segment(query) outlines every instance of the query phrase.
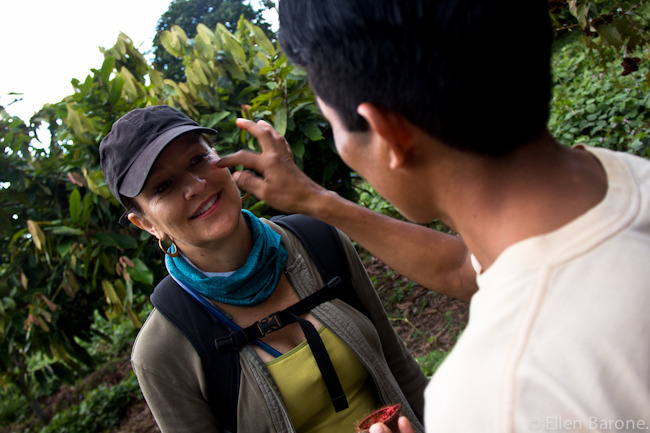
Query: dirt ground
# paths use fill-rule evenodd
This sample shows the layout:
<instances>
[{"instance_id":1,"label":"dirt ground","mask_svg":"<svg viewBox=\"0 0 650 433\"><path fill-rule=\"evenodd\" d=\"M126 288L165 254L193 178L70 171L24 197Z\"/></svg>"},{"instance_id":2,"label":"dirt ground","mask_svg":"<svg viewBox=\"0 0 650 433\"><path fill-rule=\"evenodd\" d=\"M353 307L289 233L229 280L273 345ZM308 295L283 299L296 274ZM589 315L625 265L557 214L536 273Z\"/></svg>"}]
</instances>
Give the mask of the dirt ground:
<instances>
[{"instance_id":1,"label":"dirt ground","mask_svg":"<svg viewBox=\"0 0 650 433\"><path fill-rule=\"evenodd\" d=\"M468 319L468 307L466 303L434 293L414 283L394 272L374 257L366 256L365 261L366 267L385 306L395 329L414 356L419 357L438 349L446 351L452 348ZM105 366L86 378L77 389L70 386L64 386L43 404L51 414L64 402L69 403L80 398L82 394L78 388L90 389L101 383L114 384L122 380L130 371L129 352L125 351L121 359ZM145 402L140 400L128 408L119 427L110 433L149 433L160 432Z\"/></svg>"}]
</instances>

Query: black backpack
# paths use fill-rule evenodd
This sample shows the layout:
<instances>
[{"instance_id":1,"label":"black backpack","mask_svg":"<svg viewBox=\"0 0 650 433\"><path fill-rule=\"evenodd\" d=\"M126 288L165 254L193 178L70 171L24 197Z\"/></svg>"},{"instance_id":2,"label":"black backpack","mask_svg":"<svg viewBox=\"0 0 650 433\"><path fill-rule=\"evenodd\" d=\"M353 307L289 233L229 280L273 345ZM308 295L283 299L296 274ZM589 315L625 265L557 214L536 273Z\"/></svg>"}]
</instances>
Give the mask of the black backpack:
<instances>
[{"instance_id":1,"label":"black backpack","mask_svg":"<svg viewBox=\"0 0 650 433\"><path fill-rule=\"evenodd\" d=\"M177 327L190 342L200 357L206 379L209 385L209 399L215 416L226 431L237 432L236 417L239 391L240 371L239 356L236 350L223 353L217 350L217 342L233 334L231 330L194 299L168 275L156 287L150 299L153 305L171 322ZM317 268L322 279L326 283L339 276L341 283L336 296L369 317L368 313L353 287L345 253L337 232L335 228L305 215L274 216L271 220L296 235L306 249Z\"/></svg>"}]
</instances>

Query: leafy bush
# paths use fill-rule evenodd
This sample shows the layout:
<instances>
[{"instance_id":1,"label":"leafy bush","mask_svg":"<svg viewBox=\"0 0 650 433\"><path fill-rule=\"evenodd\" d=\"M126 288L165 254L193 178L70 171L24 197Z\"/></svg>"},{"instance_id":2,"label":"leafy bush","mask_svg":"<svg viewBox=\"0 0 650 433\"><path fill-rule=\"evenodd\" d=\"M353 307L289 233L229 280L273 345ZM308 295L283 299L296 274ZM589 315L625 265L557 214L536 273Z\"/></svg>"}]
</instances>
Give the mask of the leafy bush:
<instances>
[{"instance_id":1,"label":"leafy bush","mask_svg":"<svg viewBox=\"0 0 650 433\"><path fill-rule=\"evenodd\" d=\"M20 421L31 414L31 413L27 399L19 393L15 386L12 385L0 390L0 426L5 426Z\"/></svg>"},{"instance_id":2,"label":"leafy bush","mask_svg":"<svg viewBox=\"0 0 650 433\"><path fill-rule=\"evenodd\" d=\"M101 385L89 392L81 403L55 415L48 426L41 429L39 433L56 433L60 432L73 433L101 432L110 430L118 426L127 408L136 400L141 399L139 388L135 375L131 373L128 377L116 385L111 387L105 385Z\"/></svg>"},{"instance_id":3,"label":"leafy bush","mask_svg":"<svg viewBox=\"0 0 650 433\"><path fill-rule=\"evenodd\" d=\"M562 144L569 145L580 143L625 151L646 157L650 156L650 138L648 131L650 124L650 85L645 76L648 72L647 61L636 71L623 76L620 75L621 66L611 59L605 62L605 70L599 62L603 59L594 57L582 44L570 43L559 48L554 55L553 64L555 83L549 130Z\"/></svg>"},{"instance_id":4,"label":"leafy bush","mask_svg":"<svg viewBox=\"0 0 650 433\"><path fill-rule=\"evenodd\" d=\"M403 219L397 209L390 203L380 196L374 188L368 182L364 181L359 184L358 188L360 192L358 202L361 205L375 212L399 219Z\"/></svg>"}]
</instances>

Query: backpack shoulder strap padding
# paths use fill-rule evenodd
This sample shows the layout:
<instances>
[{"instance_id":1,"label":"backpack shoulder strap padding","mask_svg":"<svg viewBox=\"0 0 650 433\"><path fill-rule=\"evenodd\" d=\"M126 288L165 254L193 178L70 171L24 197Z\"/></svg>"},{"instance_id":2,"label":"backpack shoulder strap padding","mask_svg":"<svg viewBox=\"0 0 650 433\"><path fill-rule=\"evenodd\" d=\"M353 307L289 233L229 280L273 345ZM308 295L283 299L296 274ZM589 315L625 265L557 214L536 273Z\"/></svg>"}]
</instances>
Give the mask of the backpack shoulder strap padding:
<instances>
[{"instance_id":1,"label":"backpack shoulder strap padding","mask_svg":"<svg viewBox=\"0 0 650 433\"><path fill-rule=\"evenodd\" d=\"M192 345L200 357L206 380L209 385L209 400L214 413L222 427L229 431L236 432L236 421L237 405L241 372L238 353L218 354L214 343L216 338L229 334L230 330L223 324L215 318L203 307L180 287L172 277L168 275L157 285L151 297L152 304L175 326L179 329Z\"/></svg>"},{"instance_id":2,"label":"backpack shoulder strap padding","mask_svg":"<svg viewBox=\"0 0 650 433\"><path fill-rule=\"evenodd\" d=\"M370 318L370 315L354 289L346 253L336 228L311 217L300 214L273 216L271 221L292 232L300 241L307 251L318 270L324 284L336 276L341 277L343 288L337 292L339 298Z\"/></svg>"}]
</instances>

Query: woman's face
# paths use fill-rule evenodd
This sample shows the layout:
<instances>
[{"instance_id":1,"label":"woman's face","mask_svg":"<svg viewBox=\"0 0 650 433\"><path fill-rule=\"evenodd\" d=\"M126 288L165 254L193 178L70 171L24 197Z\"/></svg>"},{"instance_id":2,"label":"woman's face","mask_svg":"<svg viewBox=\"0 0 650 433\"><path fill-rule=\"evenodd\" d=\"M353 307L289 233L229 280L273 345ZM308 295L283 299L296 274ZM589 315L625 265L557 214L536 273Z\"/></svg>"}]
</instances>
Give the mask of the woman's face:
<instances>
[{"instance_id":1,"label":"woman's face","mask_svg":"<svg viewBox=\"0 0 650 433\"><path fill-rule=\"evenodd\" d=\"M159 238L171 238L180 250L187 254L194 248L206 248L215 242L222 242L232 235L240 222L241 214L241 201L239 191L228 169L216 168L215 164L219 158L202 135L195 133L188 133L172 141L160 155L151 170L142 191L135 199L142 211L143 215L130 214L130 218L135 224Z\"/></svg>"}]
</instances>

